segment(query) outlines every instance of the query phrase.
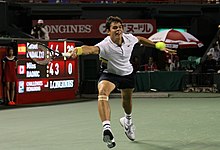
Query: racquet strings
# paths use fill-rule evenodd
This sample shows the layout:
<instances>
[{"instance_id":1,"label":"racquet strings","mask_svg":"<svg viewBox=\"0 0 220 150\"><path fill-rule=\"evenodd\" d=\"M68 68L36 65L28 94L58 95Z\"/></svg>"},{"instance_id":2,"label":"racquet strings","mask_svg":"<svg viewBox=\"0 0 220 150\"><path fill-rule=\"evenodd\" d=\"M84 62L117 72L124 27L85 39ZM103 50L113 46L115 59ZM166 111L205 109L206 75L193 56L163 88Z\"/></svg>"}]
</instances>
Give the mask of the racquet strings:
<instances>
[{"instance_id":1,"label":"racquet strings","mask_svg":"<svg viewBox=\"0 0 220 150\"><path fill-rule=\"evenodd\" d=\"M28 56L35 62L40 65L45 65L49 64L52 60L53 59L53 55L48 48L41 44L37 43L30 43L27 49ZM31 47L30 44L33 44Z\"/></svg>"}]
</instances>

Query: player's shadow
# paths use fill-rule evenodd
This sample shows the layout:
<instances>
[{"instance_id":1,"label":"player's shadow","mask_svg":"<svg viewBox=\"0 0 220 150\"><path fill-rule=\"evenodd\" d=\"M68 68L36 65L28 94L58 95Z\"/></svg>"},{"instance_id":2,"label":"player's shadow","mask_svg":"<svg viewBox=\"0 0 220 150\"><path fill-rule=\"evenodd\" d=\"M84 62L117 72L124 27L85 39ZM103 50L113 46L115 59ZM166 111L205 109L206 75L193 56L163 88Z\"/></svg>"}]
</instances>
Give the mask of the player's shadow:
<instances>
[{"instance_id":1,"label":"player's shadow","mask_svg":"<svg viewBox=\"0 0 220 150\"><path fill-rule=\"evenodd\" d=\"M158 144L154 144L154 141L153 143L149 141L136 141L133 143L137 144L140 150L177 150L175 149L167 146L163 146Z\"/></svg>"},{"instance_id":2,"label":"player's shadow","mask_svg":"<svg viewBox=\"0 0 220 150\"><path fill-rule=\"evenodd\" d=\"M220 142L218 140L214 141L211 141L207 139L203 141L174 141L170 140L164 141L147 140L143 140L135 141L134 144L137 144L140 150L180 150L187 149L194 150L201 149L199 150L208 149L215 150L219 150L220 144Z\"/></svg>"}]
</instances>

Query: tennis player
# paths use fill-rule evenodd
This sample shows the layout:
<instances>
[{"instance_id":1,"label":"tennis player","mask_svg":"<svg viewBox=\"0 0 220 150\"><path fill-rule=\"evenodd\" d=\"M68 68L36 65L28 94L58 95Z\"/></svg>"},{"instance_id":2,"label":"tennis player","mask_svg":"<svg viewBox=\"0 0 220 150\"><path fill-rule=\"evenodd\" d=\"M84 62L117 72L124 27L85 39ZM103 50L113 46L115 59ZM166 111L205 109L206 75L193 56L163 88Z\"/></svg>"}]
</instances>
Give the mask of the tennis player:
<instances>
[{"instance_id":1,"label":"tennis player","mask_svg":"<svg viewBox=\"0 0 220 150\"><path fill-rule=\"evenodd\" d=\"M98 109L100 118L102 122L103 128L103 140L110 149L116 146L113 133L111 129L110 118L110 114L111 112L109 102L109 96L112 91L116 88L120 89L121 93L122 101L122 106L124 110L124 117L120 118L120 123L123 128L126 135L131 141L134 141L135 139L134 125L132 121L132 94L134 89L135 83L134 74L132 65L129 61L135 44L139 42L139 43L149 47L155 47L155 43L143 37L123 33L123 28L122 21L119 17L109 16L106 21L106 27L108 35L104 40L94 46L89 46L75 47L73 51L70 52L73 59L79 55L99 54L100 58L102 61L102 67L103 71L99 79L98 84ZM175 51L164 47L162 50L172 53Z\"/></svg>"}]
</instances>

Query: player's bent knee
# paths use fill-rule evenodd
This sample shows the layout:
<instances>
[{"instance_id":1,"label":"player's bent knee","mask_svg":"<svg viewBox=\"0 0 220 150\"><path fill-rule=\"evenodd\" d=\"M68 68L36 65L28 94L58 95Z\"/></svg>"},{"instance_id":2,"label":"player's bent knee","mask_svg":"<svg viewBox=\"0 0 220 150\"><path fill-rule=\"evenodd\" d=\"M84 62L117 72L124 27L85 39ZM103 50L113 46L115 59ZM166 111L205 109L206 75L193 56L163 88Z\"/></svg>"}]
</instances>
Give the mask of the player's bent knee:
<instances>
[{"instance_id":1,"label":"player's bent knee","mask_svg":"<svg viewBox=\"0 0 220 150\"><path fill-rule=\"evenodd\" d=\"M109 97L105 95L99 95L98 97L98 101L108 101L109 99Z\"/></svg>"}]
</instances>

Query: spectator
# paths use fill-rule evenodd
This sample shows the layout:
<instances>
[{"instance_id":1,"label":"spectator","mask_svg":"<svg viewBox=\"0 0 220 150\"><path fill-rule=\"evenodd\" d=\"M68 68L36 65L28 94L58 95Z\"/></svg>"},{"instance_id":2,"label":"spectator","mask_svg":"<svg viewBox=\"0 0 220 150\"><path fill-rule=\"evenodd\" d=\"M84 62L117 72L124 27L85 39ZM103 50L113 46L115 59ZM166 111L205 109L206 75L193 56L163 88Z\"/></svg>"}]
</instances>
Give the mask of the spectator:
<instances>
[{"instance_id":1,"label":"spectator","mask_svg":"<svg viewBox=\"0 0 220 150\"><path fill-rule=\"evenodd\" d=\"M45 27L44 22L42 19L39 19L36 25L32 27L31 34L33 36L36 38L41 39L49 40L49 34Z\"/></svg>"},{"instance_id":2,"label":"spectator","mask_svg":"<svg viewBox=\"0 0 220 150\"><path fill-rule=\"evenodd\" d=\"M97 3L112 3L114 1L110 0L96 0Z\"/></svg>"},{"instance_id":3,"label":"spectator","mask_svg":"<svg viewBox=\"0 0 220 150\"><path fill-rule=\"evenodd\" d=\"M68 0L49 0L48 3L68 3Z\"/></svg>"},{"instance_id":4,"label":"spectator","mask_svg":"<svg viewBox=\"0 0 220 150\"><path fill-rule=\"evenodd\" d=\"M8 105L15 105L14 98L15 94L15 90L16 74L17 62L17 58L18 57L14 56L14 51L12 47L9 47L7 51L7 56L3 58L3 67L4 77L4 81L6 85L6 92L8 103Z\"/></svg>"},{"instance_id":5,"label":"spectator","mask_svg":"<svg viewBox=\"0 0 220 150\"><path fill-rule=\"evenodd\" d=\"M212 3L219 4L219 0L207 0L208 3Z\"/></svg>"},{"instance_id":6,"label":"spectator","mask_svg":"<svg viewBox=\"0 0 220 150\"><path fill-rule=\"evenodd\" d=\"M208 52L207 54L207 58L204 62L202 66L203 68L203 72L206 73L213 73L217 72L216 61L217 60L213 59L213 56L211 52Z\"/></svg>"},{"instance_id":7,"label":"spectator","mask_svg":"<svg viewBox=\"0 0 220 150\"><path fill-rule=\"evenodd\" d=\"M180 66L179 57L176 55L172 55L173 58L171 63L170 64L170 71L172 71L179 70Z\"/></svg>"},{"instance_id":8,"label":"spectator","mask_svg":"<svg viewBox=\"0 0 220 150\"><path fill-rule=\"evenodd\" d=\"M170 71L179 70L180 66L179 57L175 54L166 54L166 65L165 69L166 71Z\"/></svg>"},{"instance_id":9,"label":"spectator","mask_svg":"<svg viewBox=\"0 0 220 150\"><path fill-rule=\"evenodd\" d=\"M42 3L42 1L40 0L29 0L29 3Z\"/></svg>"},{"instance_id":10,"label":"spectator","mask_svg":"<svg viewBox=\"0 0 220 150\"><path fill-rule=\"evenodd\" d=\"M220 51L219 47L218 42L217 42L213 44L212 49L211 47L208 53L211 53L213 57L213 59L216 59L214 60L219 61L220 57Z\"/></svg>"},{"instance_id":11,"label":"spectator","mask_svg":"<svg viewBox=\"0 0 220 150\"><path fill-rule=\"evenodd\" d=\"M214 79L214 73L217 73L217 64L215 59L213 59L212 53L208 52L207 54L207 58L203 63L202 68L204 73L207 73L203 75L203 79L204 83L203 84L208 86L212 85L213 87Z\"/></svg>"},{"instance_id":12,"label":"spectator","mask_svg":"<svg viewBox=\"0 0 220 150\"><path fill-rule=\"evenodd\" d=\"M149 57L148 62L147 64L143 65L144 69L144 71L157 71L158 69L157 65L156 64L153 59L153 57Z\"/></svg>"},{"instance_id":13,"label":"spectator","mask_svg":"<svg viewBox=\"0 0 220 150\"><path fill-rule=\"evenodd\" d=\"M134 72L140 71L140 61L138 57L136 56L134 56L131 62L131 63L133 66Z\"/></svg>"}]
</instances>

